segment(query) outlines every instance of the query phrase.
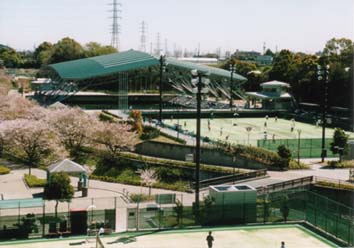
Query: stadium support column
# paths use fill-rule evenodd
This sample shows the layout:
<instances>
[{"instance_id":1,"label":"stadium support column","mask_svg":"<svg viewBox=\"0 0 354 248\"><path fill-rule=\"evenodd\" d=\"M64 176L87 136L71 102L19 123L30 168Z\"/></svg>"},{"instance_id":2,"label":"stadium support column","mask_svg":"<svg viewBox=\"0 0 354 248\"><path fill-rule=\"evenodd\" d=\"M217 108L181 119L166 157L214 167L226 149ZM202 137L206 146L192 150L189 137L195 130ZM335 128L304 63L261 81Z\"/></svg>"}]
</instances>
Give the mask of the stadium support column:
<instances>
[{"instance_id":1,"label":"stadium support column","mask_svg":"<svg viewBox=\"0 0 354 248\"><path fill-rule=\"evenodd\" d=\"M162 124L162 88L163 78L163 74L165 70L166 66L165 56L161 55L160 58L160 73L159 90L159 124Z\"/></svg>"},{"instance_id":2,"label":"stadium support column","mask_svg":"<svg viewBox=\"0 0 354 248\"><path fill-rule=\"evenodd\" d=\"M235 71L236 67L235 68L235 63L231 63L230 66L231 77L230 80L231 78L230 83L230 110L232 110L233 104L233 94L232 96L233 92L232 94L233 90L233 75Z\"/></svg>"},{"instance_id":3,"label":"stadium support column","mask_svg":"<svg viewBox=\"0 0 354 248\"><path fill-rule=\"evenodd\" d=\"M209 75L209 72L204 72L196 70L192 70L192 78L192 83L194 87L192 92L197 94L197 114L196 119L197 117L196 128L196 142L195 161L196 165L195 172L195 203L194 208L195 206L196 221L199 222L200 220L199 208L200 174L200 159L201 151L200 146L201 130L201 109L202 93L207 93L208 89L204 86L208 85L210 81L205 76Z\"/></svg>"}]
</instances>

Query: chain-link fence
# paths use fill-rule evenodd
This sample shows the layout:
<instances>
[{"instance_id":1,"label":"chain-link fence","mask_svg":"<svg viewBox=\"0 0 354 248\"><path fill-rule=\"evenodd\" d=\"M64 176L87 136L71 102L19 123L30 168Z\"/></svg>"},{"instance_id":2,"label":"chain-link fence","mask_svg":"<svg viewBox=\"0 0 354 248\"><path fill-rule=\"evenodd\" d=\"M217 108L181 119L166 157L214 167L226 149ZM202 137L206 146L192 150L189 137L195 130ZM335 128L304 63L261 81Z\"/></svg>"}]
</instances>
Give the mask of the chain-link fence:
<instances>
[{"instance_id":1,"label":"chain-link fence","mask_svg":"<svg viewBox=\"0 0 354 248\"><path fill-rule=\"evenodd\" d=\"M155 201L127 203L121 197L99 198L89 198L77 199L71 203L59 203L57 215L55 211L56 201L45 202L41 205L31 206L19 203L16 208L0 208L0 239L43 237L55 237L69 235L78 235L95 234L101 225L108 233L118 231L158 230L161 229L203 225L209 226L214 225L230 225L256 223L282 223L291 221L300 222L305 221L324 233L341 240L348 245L353 245L354 241L353 235L354 231L354 210L346 206L306 189L293 189L270 193L265 192L259 192L255 202L251 202L244 199L232 204L216 203L209 195L203 195L198 212L190 198L184 199L182 194L168 194L156 196Z\"/></svg>"},{"instance_id":2,"label":"chain-link fence","mask_svg":"<svg viewBox=\"0 0 354 248\"><path fill-rule=\"evenodd\" d=\"M301 158L316 158L321 157L322 147L322 138L309 138L307 139L286 139L264 140L257 140L257 146L276 152L279 145L284 145L288 147L292 152L292 157L297 157L299 148L300 146L300 154L299 154ZM338 157L338 154L334 154L330 149L330 145L334 140L331 138L325 138L325 147L327 150L327 157Z\"/></svg>"}]
</instances>

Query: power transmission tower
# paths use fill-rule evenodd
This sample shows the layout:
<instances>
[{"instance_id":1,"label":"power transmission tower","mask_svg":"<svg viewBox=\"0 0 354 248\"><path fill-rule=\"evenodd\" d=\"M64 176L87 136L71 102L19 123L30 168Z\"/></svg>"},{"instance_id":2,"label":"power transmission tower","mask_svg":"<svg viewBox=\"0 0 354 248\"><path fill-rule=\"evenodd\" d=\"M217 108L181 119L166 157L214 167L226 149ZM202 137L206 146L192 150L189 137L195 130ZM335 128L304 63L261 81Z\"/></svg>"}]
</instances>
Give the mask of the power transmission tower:
<instances>
[{"instance_id":1,"label":"power transmission tower","mask_svg":"<svg viewBox=\"0 0 354 248\"><path fill-rule=\"evenodd\" d=\"M147 25L145 21L142 21L140 24L140 34L141 32L140 40L140 51L145 52L146 52L146 33Z\"/></svg>"},{"instance_id":2,"label":"power transmission tower","mask_svg":"<svg viewBox=\"0 0 354 248\"><path fill-rule=\"evenodd\" d=\"M155 56L160 56L161 50L160 34L161 33L157 33L157 39L156 43Z\"/></svg>"},{"instance_id":3,"label":"power transmission tower","mask_svg":"<svg viewBox=\"0 0 354 248\"><path fill-rule=\"evenodd\" d=\"M121 3L118 3L117 0L113 0L113 4L109 4L113 6L112 13L112 18L111 41L111 46L116 48L119 52L119 42L120 26L118 22L118 19L121 19L121 16L118 14L122 12L121 11L118 7L118 6L122 7Z\"/></svg>"}]
</instances>

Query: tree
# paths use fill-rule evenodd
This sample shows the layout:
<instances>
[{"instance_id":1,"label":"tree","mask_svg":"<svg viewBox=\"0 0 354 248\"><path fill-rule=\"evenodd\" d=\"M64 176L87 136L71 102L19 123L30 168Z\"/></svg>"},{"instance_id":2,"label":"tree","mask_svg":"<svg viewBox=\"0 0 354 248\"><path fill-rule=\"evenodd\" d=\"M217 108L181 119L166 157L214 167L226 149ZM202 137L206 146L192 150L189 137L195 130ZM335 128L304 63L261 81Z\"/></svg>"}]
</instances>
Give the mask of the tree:
<instances>
[{"instance_id":1,"label":"tree","mask_svg":"<svg viewBox=\"0 0 354 248\"><path fill-rule=\"evenodd\" d=\"M18 119L14 120L1 122L0 129L4 136L6 141L6 148L16 156L24 161L29 167L29 175L31 175L31 167L40 162L46 163L55 160L60 157L66 155L62 148L58 145L59 141L57 136L55 133L45 122L41 121L22 119Z\"/></svg>"},{"instance_id":2,"label":"tree","mask_svg":"<svg viewBox=\"0 0 354 248\"><path fill-rule=\"evenodd\" d=\"M125 124L104 122L98 122L94 127L92 134L92 140L95 147L105 151L111 159L115 159L119 153L119 152L124 151L132 151L137 141L136 133L131 131L131 126Z\"/></svg>"},{"instance_id":3,"label":"tree","mask_svg":"<svg viewBox=\"0 0 354 248\"><path fill-rule=\"evenodd\" d=\"M141 111L137 110L132 110L130 113L129 117L133 120L133 130L140 136L143 130L142 123L142 116Z\"/></svg>"},{"instance_id":4,"label":"tree","mask_svg":"<svg viewBox=\"0 0 354 248\"><path fill-rule=\"evenodd\" d=\"M284 145L279 145L278 148L278 154L281 159L280 163L280 167L283 169L288 167L290 160L292 155L290 149L288 148Z\"/></svg>"},{"instance_id":5,"label":"tree","mask_svg":"<svg viewBox=\"0 0 354 248\"><path fill-rule=\"evenodd\" d=\"M72 186L70 184L70 179L67 173L63 172L56 172L51 174L47 183L44 188L44 199L49 200L54 200L56 201L55 210L55 216L57 219L57 210L59 202L70 202L74 195L74 190Z\"/></svg>"},{"instance_id":6,"label":"tree","mask_svg":"<svg viewBox=\"0 0 354 248\"><path fill-rule=\"evenodd\" d=\"M349 136L343 130L339 128L335 128L335 130L333 136L333 142L331 142L330 147L331 151L335 154L340 153L340 154L344 154L347 152L348 148L348 144L347 144ZM343 148L343 151L341 151L337 148Z\"/></svg>"},{"instance_id":7,"label":"tree","mask_svg":"<svg viewBox=\"0 0 354 248\"><path fill-rule=\"evenodd\" d=\"M157 174L155 170L149 168L145 168L141 170L140 173L141 182L149 187L149 196L151 196L151 188L153 184L157 182Z\"/></svg>"},{"instance_id":8,"label":"tree","mask_svg":"<svg viewBox=\"0 0 354 248\"><path fill-rule=\"evenodd\" d=\"M60 139L62 143L69 152L71 157L75 158L75 157L79 156L84 146L90 145L92 131L97 122L95 118L90 116L81 110L77 108L66 108L64 109L59 109L55 111L52 111L48 117L48 121L53 128L58 132Z\"/></svg>"},{"instance_id":9,"label":"tree","mask_svg":"<svg viewBox=\"0 0 354 248\"><path fill-rule=\"evenodd\" d=\"M281 211L284 221L286 222L290 212L289 203L289 199L287 195L283 195L282 199L281 200L280 213Z\"/></svg>"},{"instance_id":10,"label":"tree","mask_svg":"<svg viewBox=\"0 0 354 248\"><path fill-rule=\"evenodd\" d=\"M88 57L92 57L97 56L114 53L117 52L117 49L111 46L103 46L100 44L96 42L90 42L85 45L85 56Z\"/></svg>"},{"instance_id":11,"label":"tree","mask_svg":"<svg viewBox=\"0 0 354 248\"><path fill-rule=\"evenodd\" d=\"M175 203L176 203L176 206L172 209L175 211L176 215L176 220L178 225L180 225L181 221L183 217L183 207L184 209L183 203L179 200L177 199Z\"/></svg>"},{"instance_id":12,"label":"tree","mask_svg":"<svg viewBox=\"0 0 354 248\"><path fill-rule=\"evenodd\" d=\"M72 60L79 59L84 57L84 51L81 45L73 39L66 37L56 43L53 48L53 53L51 57L50 63L55 63L67 61Z\"/></svg>"},{"instance_id":13,"label":"tree","mask_svg":"<svg viewBox=\"0 0 354 248\"><path fill-rule=\"evenodd\" d=\"M27 118L30 110L32 108L37 105L33 102L27 99L20 96L16 96L10 95L12 96L1 96L0 99L0 120L13 120L19 118L23 119Z\"/></svg>"},{"instance_id":14,"label":"tree","mask_svg":"<svg viewBox=\"0 0 354 248\"><path fill-rule=\"evenodd\" d=\"M50 62L53 51L53 45L49 42L43 42L35 49L34 54L34 58L38 67L41 67L42 65L46 65Z\"/></svg>"},{"instance_id":15,"label":"tree","mask_svg":"<svg viewBox=\"0 0 354 248\"><path fill-rule=\"evenodd\" d=\"M15 51L14 49L7 47L5 48L0 48L0 58L3 62L4 66L10 68L17 68L22 66L24 62L23 59L20 54Z\"/></svg>"}]
</instances>

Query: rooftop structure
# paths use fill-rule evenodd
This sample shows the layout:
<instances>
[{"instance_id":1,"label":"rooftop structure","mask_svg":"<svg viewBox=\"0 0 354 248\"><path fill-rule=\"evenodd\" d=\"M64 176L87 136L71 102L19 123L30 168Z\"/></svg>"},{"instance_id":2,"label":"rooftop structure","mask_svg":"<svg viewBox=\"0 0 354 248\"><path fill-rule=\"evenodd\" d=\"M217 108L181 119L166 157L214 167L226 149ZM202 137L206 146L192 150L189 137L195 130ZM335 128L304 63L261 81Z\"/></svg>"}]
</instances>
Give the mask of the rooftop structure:
<instances>
[{"instance_id":1,"label":"rooftop structure","mask_svg":"<svg viewBox=\"0 0 354 248\"><path fill-rule=\"evenodd\" d=\"M259 85L263 88L260 92L246 92L246 94L253 103L253 108L274 109L294 109L294 99L292 95L287 91L290 89L290 85L288 83L277 81L270 81ZM251 104L248 102L246 107L250 108Z\"/></svg>"}]
</instances>

